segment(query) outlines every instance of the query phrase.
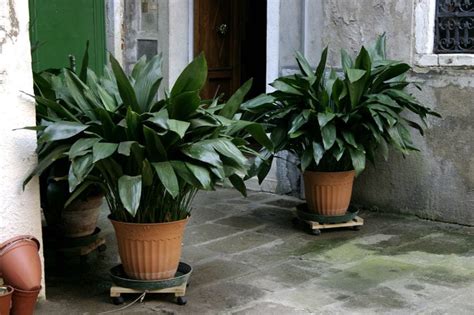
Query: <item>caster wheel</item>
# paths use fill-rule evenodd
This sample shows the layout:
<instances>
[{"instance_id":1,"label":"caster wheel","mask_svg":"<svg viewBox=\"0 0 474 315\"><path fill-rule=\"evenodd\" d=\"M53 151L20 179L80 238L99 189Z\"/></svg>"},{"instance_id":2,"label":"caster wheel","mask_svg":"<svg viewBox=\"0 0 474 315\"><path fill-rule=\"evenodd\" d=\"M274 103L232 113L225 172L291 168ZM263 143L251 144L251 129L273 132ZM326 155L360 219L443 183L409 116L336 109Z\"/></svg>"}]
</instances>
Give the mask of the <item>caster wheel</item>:
<instances>
[{"instance_id":1,"label":"caster wheel","mask_svg":"<svg viewBox=\"0 0 474 315\"><path fill-rule=\"evenodd\" d=\"M112 299L112 303L115 305L120 305L124 303L124 298L121 296L117 296L119 297L113 297Z\"/></svg>"},{"instance_id":2,"label":"caster wheel","mask_svg":"<svg viewBox=\"0 0 474 315\"><path fill-rule=\"evenodd\" d=\"M309 232L313 235L314 235L318 236L321 235L321 231L318 229L313 229Z\"/></svg>"},{"instance_id":3,"label":"caster wheel","mask_svg":"<svg viewBox=\"0 0 474 315\"><path fill-rule=\"evenodd\" d=\"M176 303L179 305L186 305L187 303L187 299L185 297L181 296L180 296L178 297L177 298Z\"/></svg>"},{"instance_id":4,"label":"caster wheel","mask_svg":"<svg viewBox=\"0 0 474 315\"><path fill-rule=\"evenodd\" d=\"M98 252L105 252L107 248L108 247L104 244L100 245L98 248Z\"/></svg>"}]
</instances>

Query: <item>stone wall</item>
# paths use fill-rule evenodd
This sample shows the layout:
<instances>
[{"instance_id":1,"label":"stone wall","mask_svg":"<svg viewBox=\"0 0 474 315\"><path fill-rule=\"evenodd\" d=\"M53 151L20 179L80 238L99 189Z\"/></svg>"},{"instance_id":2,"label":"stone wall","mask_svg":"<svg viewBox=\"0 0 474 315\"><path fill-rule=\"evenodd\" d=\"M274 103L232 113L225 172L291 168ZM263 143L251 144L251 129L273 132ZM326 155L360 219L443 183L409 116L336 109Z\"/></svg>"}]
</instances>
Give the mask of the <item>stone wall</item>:
<instances>
[{"instance_id":1,"label":"stone wall","mask_svg":"<svg viewBox=\"0 0 474 315\"><path fill-rule=\"evenodd\" d=\"M474 225L474 153L473 147L474 139L474 67L423 67L415 65L415 31L417 20L415 13L415 6L428 0L413 1L409 0L327 0L318 5L311 1L304 1L299 4L306 13L306 22L296 19L301 14L293 13L293 18L287 16L287 22L294 25L289 30L295 32L306 25L304 43L294 43L288 38L297 39L298 35L281 34L281 51L289 51L287 44L298 49L303 45L306 49L305 53L315 65L322 47L329 45L330 49L329 63L333 66L340 66L339 51L341 47L354 54L359 50L361 44L372 42L379 34L386 32L388 40L388 53L390 58L402 60L415 66L410 77L422 86L422 91L413 91L420 101L444 115L442 119L430 119L430 127L423 138L415 134L416 143L421 149L421 153L412 153L404 159L398 153L392 152L388 161L378 161L375 167L369 165L367 169L356 181L354 195L355 201L381 210L408 213L431 219L470 225ZM297 65L281 58L282 72L293 69ZM282 0L282 7L291 1ZM280 174L284 181L288 175ZM422 9L418 14L426 13Z\"/></svg>"},{"instance_id":2,"label":"stone wall","mask_svg":"<svg viewBox=\"0 0 474 315\"><path fill-rule=\"evenodd\" d=\"M28 28L29 15L28 10L28 1L0 0L0 133L1 137L0 148L0 243L14 236L28 234L33 235L42 242L41 227L41 213L39 199L39 189L37 180L32 180L24 191L21 184L37 163L35 152L36 144L36 137L35 132L24 130L13 131L15 129L35 125L35 107L31 98L21 91L31 94L33 89L30 47Z\"/></svg>"}]
</instances>

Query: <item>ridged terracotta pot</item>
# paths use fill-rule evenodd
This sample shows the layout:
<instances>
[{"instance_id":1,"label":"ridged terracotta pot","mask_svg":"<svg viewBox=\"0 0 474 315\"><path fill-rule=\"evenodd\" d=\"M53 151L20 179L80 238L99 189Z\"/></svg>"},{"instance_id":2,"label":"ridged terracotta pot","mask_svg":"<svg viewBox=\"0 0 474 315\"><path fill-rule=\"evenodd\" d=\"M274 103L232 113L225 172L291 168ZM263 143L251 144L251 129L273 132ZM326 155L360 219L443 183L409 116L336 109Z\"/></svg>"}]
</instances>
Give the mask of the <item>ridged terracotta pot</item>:
<instances>
[{"instance_id":1,"label":"ridged terracotta pot","mask_svg":"<svg viewBox=\"0 0 474 315\"><path fill-rule=\"evenodd\" d=\"M0 273L5 283L12 286L16 289L25 290L35 290L39 288L41 284L41 275L42 275L40 258L38 252L39 248L39 244L38 240L31 236L17 236L3 243L0 247Z\"/></svg>"},{"instance_id":2,"label":"ridged terracotta pot","mask_svg":"<svg viewBox=\"0 0 474 315\"><path fill-rule=\"evenodd\" d=\"M15 288L12 297L12 302L11 315L33 315L37 301L38 295L42 287L40 287L34 290L20 290Z\"/></svg>"},{"instance_id":3,"label":"ridged terracotta pot","mask_svg":"<svg viewBox=\"0 0 474 315\"><path fill-rule=\"evenodd\" d=\"M165 223L141 224L120 222L110 219L114 227L118 244L119 253L125 273L131 278L141 280L155 280L172 278L176 273L181 256L182 242L185 227L189 219Z\"/></svg>"},{"instance_id":4,"label":"ridged terracotta pot","mask_svg":"<svg viewBox=\"0 0 474 315\"><path fill-rule=\"evenodd\" d=\"M336 172L319 172L305 171L303 175L305 188L305 196L309 210L313 211L321 215L330 216L339 216L345 214L349 206L351 198L353 183L355 175L355 171Z\"/></svg>"},{"instance_id":5,"label":"ridged terracotta pot","mask_svg":"<svg viewBox=\"0 0 474 315\"><path fill-rule=\"evenodd\" d=\"M12 301L12 294L14 290L13 287L9 286L0 286L0 315L6 315L10 314L10 312Z\"/></svg>"},{"instance_id":6,"label":"ridged terracotta pot","mask_svg":"<svg viewBox=\"0 0 474 315\"><path fill-rule=\"evenodd\" d=\"M81 237L91 235L95 231L100 210L100 208L103 202L103 195L96 196L90 196L83 200L75 200L67 207L62 211L60 227L64 236L70 238Z\"/></svg>"}]
</instances>

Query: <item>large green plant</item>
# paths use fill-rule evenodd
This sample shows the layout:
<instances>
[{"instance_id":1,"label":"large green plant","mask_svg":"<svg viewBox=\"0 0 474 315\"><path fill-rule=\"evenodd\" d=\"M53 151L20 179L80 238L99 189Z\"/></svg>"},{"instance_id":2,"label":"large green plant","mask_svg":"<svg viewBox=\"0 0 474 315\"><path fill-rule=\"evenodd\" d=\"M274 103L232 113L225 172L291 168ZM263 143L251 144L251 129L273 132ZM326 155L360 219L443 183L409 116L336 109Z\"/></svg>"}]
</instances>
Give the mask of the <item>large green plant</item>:
<instances>
[{"instance_id":1,"label":"large green plant","mask_svg":"<svg viewBox=\"0 0 474 315\"><path fill-rule=\"evenodd\" d=\"M411 83L406 80L406 75L410 68L409 64L386 59L385 36L381 35L371 48L362 47L354 61L343 49L341 53L342 70L339 74L334 69L326 70L327 47L323 52L317 69L313 71L306 59L298 52L296 58L300 72L296 74L278 78L272 85L276 90L269 95L247 102L244 107L259 120L268 123L268 128L275 145L275 151L288 150L296 154L300 159L302 170L341 171L355 169L358 174L365 168L367 158L373 163L378 150L386 159L389 145L405 154L415 149L409 129L415 127L423 136L423 127L411 117L416 117L426 126L426 115L440 115L421 104L404 89ZM256 160L260 179L264 178L269 168L268 161Z\"/></svg>"},{"instance_id":2,"label":"large green plant","mask_svg":"<svg viewBox=\"0 0 474 315\"><path fill-rule=\"evenodd\" d=\"M140 59L134 67L130 76L126 75L117 61L110 55L110 68L101 79L91 71L81 71L79 75L67 69L63 69L62 74L43 77L44 82L41 95L35 97L37 102L42 104L42 109L38 114L41 120L38 126L31 129L38 130L38 145L39 163L26 182L33 176L41 173L56 160L65 157L70 161L68 180L72 200L91 185L99 185L106 193L106 199L113 218L120 221L141 223L154 222L165 222L183 219L189 215L191 201L198 189L213 189L217 182L229 180L231 184L244 194L246 190L243 177L247 175L248 160L243 153L256 154L247 145L246 137L253 136L257 141L271 150L272 144L259 123L239 120L237 115L243 99L250 88L251 81L247 82L224 104L219 104L219 100L202 101L199 95L206 81L207 69L205 58L202 54L184 69L169 93L157 101L158 90L161 82L161 56L156 56L147 62L145 58Z\"/></svg>"}]
</instances>

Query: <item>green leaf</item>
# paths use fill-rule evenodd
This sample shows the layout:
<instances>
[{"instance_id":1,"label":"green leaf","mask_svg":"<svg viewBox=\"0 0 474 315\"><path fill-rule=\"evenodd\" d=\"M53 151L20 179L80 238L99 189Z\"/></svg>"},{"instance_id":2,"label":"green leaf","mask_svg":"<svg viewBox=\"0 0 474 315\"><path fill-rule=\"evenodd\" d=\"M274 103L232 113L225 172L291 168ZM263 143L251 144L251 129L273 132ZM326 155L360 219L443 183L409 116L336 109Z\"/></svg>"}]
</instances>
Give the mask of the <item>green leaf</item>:
<instances>
[{"instance_id":1,"label":"green leaf","mask_svg":"<svg viewBox=\"0 0 474 315\"><path fill-rule=\"evenodd\" d=\"M121 97L126 106L130 106L133 111L138 113L142 113L140 106L138 104L137 98L134 90L132 86L130 81L124 72L122 68L116 59L110 53L110 63L117 83L117 87Z\"/></svg>"},{"instance_id":2,"label":"green leaf","mask_svg":"<svg viewBox=\"0 0 474 315\"><path fill-rule=\"evenodd\" d=\"M66 139L70 138L76 135L90 127L81 123L65 121L60 121L52 124L47 127L42 133L38 141L40 143L49 142Z\"/></svg>"},{"instance_id":3,"label":"green leaf","mask_svg":"<svg viewBox=\"0 0 474 315\"><path fill-rule=\"evenodd\" d=\"M328 51L328 47L326 46L321 55L321 58L315 73L317 79L313 85L316 89L320 86L321 82L324 81L324 74L326 66L327 56Z\"/></svg>"},{"instance_id":4,"label":"green leaf","mask_svg":"<svg viewBox=\"0 0 474 315\"><path fill-rule=\"evenodd\" d=\"M130 156L132 144L139 144L135 141L125 141L119 143L117 151L118 153L126 156Z\"/></svg>"},{"instance_id":5,"label":"green leaf","mask_svg":"<svg viewBox=\"0 0 474 315\"><path fill-rule=\"evenodd\" d=\"M186 132L188 129L190 125L190 123L188 122L172 119L170 119L167 121L168 129L178 134L181 139L185 136Z\"/></svg>"},{"instance_id":6,"label":"green leaf","mask_svg":"<svg viewBox=\"0 0 474 315\"><path fill-rule=\"evenodd\" d=\"M172 166L169 161L164 161L166 162L152 163L152 164L160 180L165 188L172 197L175 198L179 195L179 186L177 178Z\"/></svg>"},{"instance_id":7,"label":"green leaf","mask_svg":"<svg viewBox=\"0 0 474 315\"><path fill-rule=\"evenodd\" d=\"M306 59L301 53L297 51L296 54L296 59L299 67L302 73L309 78L310 78L311 81L315 80L315 75L312 68L311 67ZM312 81L311 84L313 83Z\"/></svg>"},{"instance_id":8,"label":"green leaf","mask_svg":"<svg viewBox=\"0 0 474 315\"><path fill-rule=\"evenodd\" d=\"M264 128L261 124L255 123L248 125L245 129L249 132L256 141L270 151L273 151L274 148L273 143L269 138L266 133Z\"/></svg>"},{"instance_id":9,"label":"green leaf","mask_svg":"<svg viewBox=\"0 0 474 315\"><path fill-rule=\"evenodd\" d=\"M336 140L336 128L334 124L330 123L321 128L321 132L324 148L325 150L329 150L333 145Z\"/></svg>"},{"instance_id":10,"label":"green leaf","mask_svg":"<svg viewBox=\"0 0 474 315\"><path fill-rule=\"evenodd\" d=\"M234 188L235 188L244 196L246 197L247 195L246 187L244 182L242 178L235 174L232 175L228 177Z\"/></svg>"},{"instance_id":11,"label":"green leaf","mask_svg":"<svg viewBox=\"0 0 474 315\"><path fill-rule=\"evenodd\" d=\"M100 139L98 138L82 138L78 140L71 146L71 147L68 153L70 159L83 155L87 153L88 153L89 149L93 147L96 143L100 141Z\"/></svg>"},{"instance_id":12,"label":"green leaf","mask_svg":"<svg viewBox=\"0 0 474 315\"><path fill-rule=\"evenodd\" d=\"M353 68L353 62L350 56L345 49L341 49L341 64L344 71L345 73L347 70L348 69Z\"/></svg>"},{"instance_id":13,"label":"green leaf","mask_svg":"<svg viewBox=\"0 0 474 315\"><path fill-rule=\"evenodd\" d=\"M360 174L365 168L366 159L365 156L365 152L351 147L347 147L351 156L352 164L356 172L356 176Z\"/></svg>"},{"instance_id":14,"label":"green leaf","mask_svg":"<svg viewBox=\"0 0 474 315\"><path fill-rule=\"evenodd\" d=\"M168 125L167 122L169 119L168 111L166 109L162 109L158 112L154 113L152 117L146 120L151 122L164 129L168 129Z\"/></svg>"},{"instance_id":15,"label":"green leaf","mask_svg":"<svg viewBox=\"0 0 474 315\"><path fill-rule=\"evenodd\" d=\"M186 167L189 169L194 176L199 182L203 189L209 190L213 189L212 184L211 178L208 170L205 168L191 163L185 162Z\"/></svg>"},{"instance_id":16,"label":"green leaf","mask_svg":"<svg viewBox=\"0 0 474 315\"><path fill-rule=\"evenodd\" d=\"M72 161L71 165L74 175L76 178L79 184L83 181L93 168L94 166L92 162L92 153L91 155L90 153L83 156L78 157L73 160Z\"/></svg>"},{"instance_id":17,"label":"green leaf","mask_svg":"<svg viewBox=\"0 0 474 315\"><path fill-rule=\"evenodd\" d=\"M220 159L219 154L215 152L214 148L211 143L206 142L202 143L198 142L197 143L184 147L181 151L186 155L192 158L211 165L215 166L222 167L222 162Z\"/></svg>"},{"instance_id":18,"label":"green leaf","mask_svg":"<svg viewBox=\"0 0 474 315\"><path fill-rule=\"evenodd\" d=\"M367 71L358 69L347 69L346 71L347 77L350 83L354 83L358 81L362 78L363 78Z\"/></svg>"},{"instance_id":19,"label":"green leaf","mask_svg":"<svg viewBox=\"0 0 474 315\"><path fill-rule=\"evenodd\" d=\"M309 167L313 160L313 151L312 147L307 147L304 151L301 157L301 170L304 171Z\"/></svg>"},{"instance_id":20,"label":"green leaf","mask_svg":"<svg viewBox=\"0 0 474 315\"><path fill-rule=\"evenodd\" d=\"M184 92L173 97L169 101L168 107L169 117L184 120L188 118L192 114L199 108L201 101L199 94L199 90Z\"/></svg>"},{"instance_id":21,"label":"green leaf","mask_svg":"<svg viewBox=\"0 0 474 315\"><path fill-rule=\"evenodd\" d=\"M134 91L135 89L138 104L141 108L141 112L146 112L150 111L153 101L156 96L159 87L162 80L161 67L162 59L160 54L153 57L150 61L148 61L144 67L138 66L135 76Z\"/></svg>"},{"instance_id":22,"label":"green leaf","mask_svg":"<svg viewBox=\"0 0 474 315\"><path fill-rule=\"evenodd\" d=\"M193 187L196 188L201 188L201 184L189 169L184 162L180 161L176 161L172 160L170 163L178 177L182 179L187 183Z\"/></svg>"},{"instance_id":23,"label":"green leaf","mask_svg":"<svg viewBox=\"0 0 474 315\"><path fill-rule=\"evenodd\" d=\"M220 110L219 115L230 119L233 117L240 107L246 95L249 91L252 85L253 79L250 79L243 84L229 99L226 103L224 107Z\"/></svg>"},{"instance_id":24,"label":"green leaf","mask_svg":"<svg viewBox=\"0 0 474 315\"><path fill-rule=\"evenodd\" d=\"M203 53L202 53L192 61L183 71L177 79L172 89L170 94L171 98L173 98L180 94L191 91L200 91L203 87L206 82L207 74L207 63Z\"/></svg>"},{"instance_id":25,"label":"green leaf","mask_svg":"<svg viewBox=\"0 0 474 315\"><path fill-rule=\"evenodd\" d=\"M87 73L89 61L89 56L88 52L89 46L89 40L86 41L86 46L82 61L81 68L80 72L79 77L83 82L87 82Z\"/></svg>"},{"instance_id":26,"label":"green leaf","mask_svg":"<svg viewBox=\"0 0 474 315\"><path fill-rule=\"evenodd\" d=\"M113 154L117 149L119 145L115 143L108 143L98 142L100 143L95 143L93 146L92 152L93 158L93 163L95 163L100 160L107 158Z\"/></svg>"},{"instance_id":27,"label":"green leaf","mask_svg":"<svg viewBox=\"0 0 474 315\"><path fill-rule=\"evenodd\" d=\"M167 160L167 152L158 134L152 129L146 126L143 126L143 130L145 138L145 148L150 156L154 159L158 161Z\"/></svg>"},{"instance_id":28,"label":"green leaf","mask_svg":"<svg viewBox=\"0 0 474 315\"><path fill-rule=\"evenodd\" d=\"M277 90L286 93L296 95L303 96L303 93L291 85L287 83L286 83L281 79L278 79L273 82L274 83L269 84Z\"/></svg>"},{"instance_id":29,"label":"green leaf","mask_svg":"<svg viewBox=\"0 0 474 315\"><path fill-rule=\"evenodd\" d=\"M122 175L118 180L118 187L120 199L125 209L130 213L132 217L135 217L138 209L140 205L140 201L142 192L142 175L134 176Z\"/></svg>"},{"instance_id":30,"label":"green leaf","mask_svg":"<svg viewBox=\"0 0 474 315\"><path fill-rule=\"evenodd\" d=\"M319 163L324 155L325 151L323 146L319 143L315 142L312 143L313 153L313 157L316 164L317 165L319 165Z\"/></svg>"},{"instance_id":31,"label":"green leaf","mask_svg":"<svg viewBox=\"0 0 474 315\"><path fill-rule=\"evenodd\" d=\"M244 165L247 161L247 160L240 150L230 141L228 140L218 139L214 139L209 142L216 151L225 156L235 161L241 165Z\"/></svg>"},{"instance_id":32,"label":"green leaf","mask_svg":"<svg viewBox=\"0 0 474 315\"><path fill-rule=\"evenodd\" d=\"M24 189L26 185L34 176L42 174L50 165L59 159L65 157L65 153L69 150L69 145L61 145L57 147L56 147L50 152L46 155L44 156L40 155L39 158L38 164L35 168L28 176L24 181L23 184L23 189Z\"/></svg>"},{"instance_id":33,"label":"green leaf","mask_svg":"<svg viewBox=\"0 0 474 315\"><path fill-rule=\"evenodd\" d=\"M358 146L355 140L353 133L349 132L350 131L343 130L342 133L344 139L347 143L351 145L355 148L358 148Z\"/></svg>"},{"instance_id":34,"label":"green leaf","mask_svg":"<svg viewBox=\"0 0 474 315\"><path fill-rule=\"evenodd\" d=\"M243 103L242 104L241 108L245 110L260 109L258 108L264 107L270 105L274 102L275 98L273 96L266 94L260 94L260 95Z\"/></svg>"},{"instance_id":35,"label":"green leaf","mask_svg":"<svg viewBox=\"0 0 474 315\"><path fill-rule=\"evenodd\" d=\"M318 122L321 128L322 128L328 124L326 123L328 123L333 120L336 116L334 113L329 113L321 112L317 114Z\"/></svg>"}]
</instances>

